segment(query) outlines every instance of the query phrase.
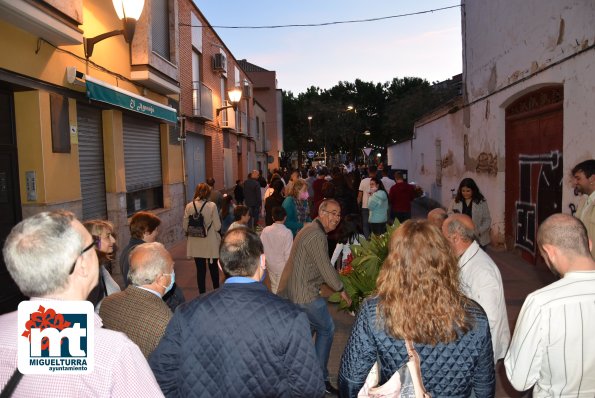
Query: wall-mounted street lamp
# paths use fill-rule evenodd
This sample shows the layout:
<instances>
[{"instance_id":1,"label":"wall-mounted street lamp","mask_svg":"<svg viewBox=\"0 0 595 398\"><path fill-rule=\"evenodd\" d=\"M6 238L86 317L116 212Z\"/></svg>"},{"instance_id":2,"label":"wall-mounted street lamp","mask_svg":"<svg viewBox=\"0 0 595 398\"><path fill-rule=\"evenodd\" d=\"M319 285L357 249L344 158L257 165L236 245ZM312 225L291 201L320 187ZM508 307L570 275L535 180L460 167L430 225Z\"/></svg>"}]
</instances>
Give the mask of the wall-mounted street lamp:
<instances>
[{"instance_id":1,"label":"wall-mounted street lamp","mask_svg":"<svg viewBox=\"0 0 595 398\"><path fill-rule=\"evenodd\" d=\"M371 132L368 130L367 130L363 132L364 135L369 136L371 135Z\"/></svg>"},{"instance_id":2,"label":"wall-mounted street lamp","mask_svg":"<svg viewBox=\"0 0 595 398\"><path fill-rule=\"evenodd\" d=\"M84 46L85 56L87 59L92 56L94 45L105 39L122 34L127 44L131 44L133 38L137 22L142 12L144 5L144 0L112 0L114 8L120 20L122 20L123 26L123 30L116 30L102 34L92 38L84 38Z\"/></svg>"},{"instance_id":3,"label":"wall-mounted street lamp","mask_svg":"<svg viewBox=\"0 0 595 398\"><path fill-rule=\"evenodd\" d=\"M234 111L237 110L238 103L240 102L242 95L242 90L238 87L236 87L228 92L229 101L231 102L231 105L224 106L216 109L216 115L218 116L222 110L230 108L234 108Z\"/></svg>"}]
</instances>

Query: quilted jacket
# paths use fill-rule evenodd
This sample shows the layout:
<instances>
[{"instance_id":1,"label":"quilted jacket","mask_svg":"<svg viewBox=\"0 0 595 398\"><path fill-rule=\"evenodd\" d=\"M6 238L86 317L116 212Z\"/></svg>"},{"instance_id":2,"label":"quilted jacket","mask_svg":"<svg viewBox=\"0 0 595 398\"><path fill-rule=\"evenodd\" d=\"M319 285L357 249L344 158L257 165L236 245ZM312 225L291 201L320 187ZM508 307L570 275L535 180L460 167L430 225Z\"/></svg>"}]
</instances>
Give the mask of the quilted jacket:
<instances>
[{"instance_id":1,"label":"quilted jacket","mask_svg":"<svg viewBox=\"0 0 595 398\"><path fill-rule=\"evenodd\" d=\"M490 331L487 316L480 306L473 302L466 311L474 323L474 328L465 334L460 335L457 341L447 344L440 343L435 346L413 343L420 356L422 376L425 387L433 398L444 397L468 397L473 387L477 398L495 397L495 378ZM373 297L363 304L342 357L339 375L339 387L342 397L356 397L375 361L379 359L381 371L381 384L385 383L408 359L404 341L391 337L382 329L377 326L377 309L378 297Z\"/></svg>"},{"instance_id":2,"label":"quilted jacket","mask_svg":"<svg viewBox=\"0 0 595 398\"><path fill-rule=\"evenodd\" d=\"M221 288L178 307L159 345L149 358L149 363L162 390L166 397L320 397L324 395L324 385L322 371L317 359L312 341L307 317L298 307L272 294L260 283L225 283Z\"/></svg>"}]
</instances>

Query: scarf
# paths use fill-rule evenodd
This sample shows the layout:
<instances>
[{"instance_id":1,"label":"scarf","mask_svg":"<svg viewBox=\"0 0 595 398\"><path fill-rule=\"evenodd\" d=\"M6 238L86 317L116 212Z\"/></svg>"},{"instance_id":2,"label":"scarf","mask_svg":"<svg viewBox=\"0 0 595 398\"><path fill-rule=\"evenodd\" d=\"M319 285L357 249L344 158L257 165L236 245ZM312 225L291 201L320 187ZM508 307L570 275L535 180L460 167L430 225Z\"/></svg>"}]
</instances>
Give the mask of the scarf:
<instances>
[{"instance_id":1,"label":"scarf","mask_svg":"<svg viewBox=\"0 0 595 398\"><path fill-rule=\"evenodd\" d=\"M308 205L307 201L303 201L295 198L293 198L295 206L296 206L297 214L297 221L302 224L308 221L309 213Z\"/></svg>"}]
</instances>

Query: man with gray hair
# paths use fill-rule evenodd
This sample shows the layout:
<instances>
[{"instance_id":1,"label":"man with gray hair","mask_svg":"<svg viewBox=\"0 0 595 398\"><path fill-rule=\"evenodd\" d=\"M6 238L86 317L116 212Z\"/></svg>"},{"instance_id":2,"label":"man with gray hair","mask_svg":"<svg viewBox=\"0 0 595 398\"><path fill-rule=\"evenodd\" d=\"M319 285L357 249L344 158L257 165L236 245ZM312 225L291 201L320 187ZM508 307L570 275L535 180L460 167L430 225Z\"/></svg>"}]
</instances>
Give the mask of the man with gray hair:
<instances>
[{"instance_id":1,"label":"man with gray hair","mask_svg":"<svg viewBox=\"0 0 595 398\"><path fill-rule=\"evenodd\" d=\"M178 308L168 326L165 335L148 360L165 395L173 397L322 397L324 389L322 371L318 364L311 338L307 316L296 306L268 291L262 281L266 273L265 257L262 243L254 231L245 228L237 228L227 232L220 245L219 264L227 279L222 287L187 303Z\"/></svg>"},{"instance_id":2,"label":"man with gray hair","mask_svg":"<svg viewBox=\"0 0 595 398\"><path fill-rule=\"evenodd\" d=\"M141 244L135 247L130 255L130 265L129 278L131 283L126 290L106 297L103 302L99 313L104 323L105 328L125 333L131 340L137 344L146 358L155 349L161 339L172 316L172 312L162 298L173 286L175 281L174 262L170 254L161 243L154 242Z\"/></svg>"},{"instance_id":3,"label":"man with gray hair","mask_svg":"<svg viewBox=\"0 0 595 398\"><path fill-rule=\"evenodd\" d=\"M40 213L22 221L13 228L4 245L3 252L8 271L23 293L47 308L58 301L84 301L98 281L99 267L97 255L93 248L96 243L88 232L72 213L63 211ZM18 396L130 396L131 391L137 396L162 396L159 387L139 348L123 334L103 329L100 317L94 313L95 335L94 372L86 374L54 374L50 376L29 374L20 380L17 368L18 316L17 311L0 316L0 386L5 387L10 379L17 384L13 393Z\"/></svg>"},{"instance_id":4,"label":"man with gray hair","mask_svg":"<svg viewBox=\"0 0 595 398\"><path fill-rule=\"evenodd\" d=\"M448 216L446 212L443 208L439 207L431 210L427 215L427 220L432 224L436 226L441 229L444 222L447 218Z\"/></svg>"},{"instance_id":5,"label":"man with gray hair","mask_svg":"<svg viewBox=\"0 0 595 398\"><path fill-rule=\"evenodd\" d=\"M566 214L554 214L546 219L539 227L537 237L537 244L546 264L553 273L563 278L528 295L521 309L510 347L504 362L507 375L513 387L521 392L534 386L533 397L595 397L595 293L595 262L591 256L592 242L588 240L587 230L580 220Z\"/></svg>"},{"instance_id":6,"label":"man with gray hair","mask_svg":"<svg viewBox=\"0 0 595 398\"><path fill-rule=\"evenodd\" d=\"M504 357L510 341L510 332L502 282L500 271L488 254L483 251L475 239L475 227L471 218L463 214L454 214L447 218L442 227L443 233L459 258L460 279L463 292L470 298L478 302L487 314L490 327L495 362Z\"/></svg>"}]
</instances>

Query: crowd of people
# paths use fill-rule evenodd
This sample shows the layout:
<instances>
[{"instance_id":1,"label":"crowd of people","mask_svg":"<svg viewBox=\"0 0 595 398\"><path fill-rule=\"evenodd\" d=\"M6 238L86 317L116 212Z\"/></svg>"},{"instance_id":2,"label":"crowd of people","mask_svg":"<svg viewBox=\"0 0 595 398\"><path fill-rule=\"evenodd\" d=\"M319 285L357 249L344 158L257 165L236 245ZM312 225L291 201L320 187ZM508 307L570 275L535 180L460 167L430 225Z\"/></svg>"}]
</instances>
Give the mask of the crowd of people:
<instances>
[{"instance_id":1,"label":"crowd of people","mask_svg":"<svg viewBox=\"0 0 595 398\"><path fill-rule=\"evenodd\" d=\"M140 211L130 218L130 241L119 253L119 265L123 280L121 286L112 278L117 242L112 223L103 220L79 221L67 211L41 212L16 224L4 244L3 254L8 270L24 296L48 305L57 300L89 301L95 306L95 371L87 374L22 375L17 368L17 312L0 315L0 384L3 396L48 396L287 397L358 396L375 362L379 367L380 383L386 382L409 360L407 344L411 341L421 360L421 375L426 389L433 397L495 397L496 366L503 363L510 383L520 391L532 388L534 396L595 396L595 339L595 265L592 242L595 223L595 159L579 163L572 171L577 191L583 195L576 215L554 214L541 223L536 237L539 253L559 280L527 296L511 337L501 273L489 254L491 218L487 202L473 178L463 178L450 205L429 211L426 219L411 219L411 203L417 193L401 174L370 166L364 174L339 168L272 173L267 180L255 169L229 193L216 191L214 178L198 185L180 223L185 232L199 217L205 233L187 236L187 256L195 260L199 297L187 302L176 282L174 259L158 239L161 220L151 212ZM320 288L328 285L348 306L352 302L339 275L353 248L374 234L384 234L391 223L401 224L389 238L387 257L381 268L375 293L361 305L342 356L336 385L327 368L336 327ZM207 269L213 290L207 294Z\"/></svg>"}]
</instances>

